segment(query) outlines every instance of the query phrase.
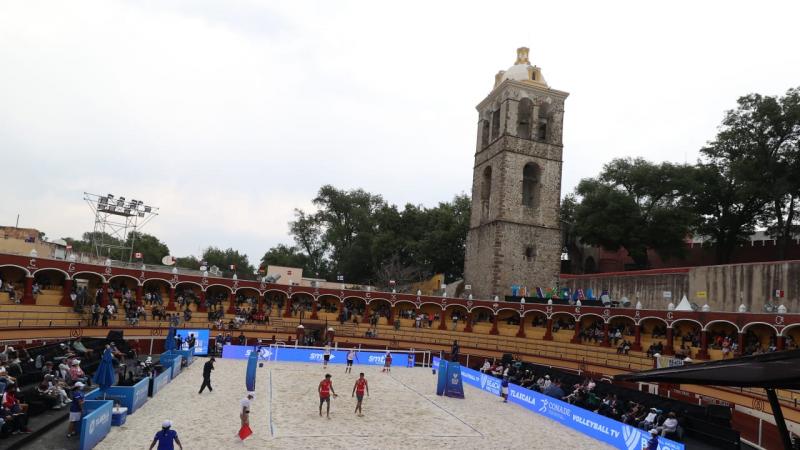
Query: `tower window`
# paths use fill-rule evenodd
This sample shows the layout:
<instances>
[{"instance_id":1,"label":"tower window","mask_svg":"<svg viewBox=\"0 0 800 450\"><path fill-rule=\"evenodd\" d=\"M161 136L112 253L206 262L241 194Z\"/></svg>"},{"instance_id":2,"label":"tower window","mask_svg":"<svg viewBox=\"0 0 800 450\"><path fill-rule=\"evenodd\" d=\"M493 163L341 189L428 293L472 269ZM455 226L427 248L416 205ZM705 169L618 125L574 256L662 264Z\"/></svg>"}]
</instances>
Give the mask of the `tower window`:
<instances>
[{"instance_id":1,"label":"tower window","mask_svg":"<svg viewBox=\"0 0 800 450\"><path fill-rule=\"evenodd\" d=\"M535 246L527 246L524 252L524 256L526 261L530 262L534 261L534 260L536 256L536 250Z\"/></svg>"},{"instance_id":2,"label":"tower window","mask_svg":"<svg viewBox=\"0 0 800 450\"><path fill-rule=\"evenodd\" d=\"M522 202L523 206L534 208L538 206L539 200L539 196L541 172L539 166L534 163L528 163L523 167Z\"/></svg>"},{"instance_id":3,"label":"tower window","mask_svg":"<svg viewBox=\"0 0 800 450\"><path fill-rule=\"evenodd\" d=\"M523 98L518 104L517 116L518 120L517 133L518 137L525 139L531 139L533 104L529 98Z\"/></svg>"},{"instance_id":4,"label":"tower window","mask_svg":"<svg viewBox=\"0 0 800 450\"><path fill-rule=\"evenodd\" d=\"M482 217L484 218L488 217L489 211L490 202L491 194L492 172L491 166L488 166L484 169L483 174L481 188L481 205Z\"/></svg>"},{"instance_id":5,"label":"tower window","mask_svg":"<svg viewBox=\"0 0 800 450\"><path fill-rule=\"evenodd\" d=\"M498 109L492 112L492 128L491 139L493 140L499 137L500 131L500 109Z\"/></svg>"},{"instance_id":6,"label":"tower window","mask_svg":"<svg viewBox=\"0 0 800 450\"><path fill-rule=\"evenodd\" d=\"M489 144L490 134L490 122L484 118L481 122L481 148L485 148Z\"/></svg>"},{"instance_id":7,"label":"tower window","mask_svg":"<svg viewBox=\"0 0 800 450\"><path fill-rule=\"evenodd\" d=\"M538 115L538 119L536 129L536 138L543 141L547 140L547 134L548 122L550 118L551 114L550 108L548 104L545 103L540 106Z\"/></svg>"}]
</instances>

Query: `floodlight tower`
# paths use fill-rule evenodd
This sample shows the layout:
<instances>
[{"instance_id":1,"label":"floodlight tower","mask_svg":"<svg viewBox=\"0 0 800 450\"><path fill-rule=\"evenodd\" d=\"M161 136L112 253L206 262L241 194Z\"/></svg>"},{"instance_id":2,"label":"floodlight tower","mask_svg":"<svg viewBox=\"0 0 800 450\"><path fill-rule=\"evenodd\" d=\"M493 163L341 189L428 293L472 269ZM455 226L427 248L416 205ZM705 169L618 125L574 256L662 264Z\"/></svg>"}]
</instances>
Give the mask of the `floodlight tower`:
<instances>
[{"instance_id":1,"label":"floodlight tower","mask_svg":"<svg viewBox=\"0 0 800 450\"><path fill-rule=\"evenodd\" d=\"M95 216L94 227L92 242L97 257L106 257L110 258L112 249L119 249L121 254L120 259L123 259L127 251L128 261L132 261L133 249L135 244L136 232L147 224L153 217L157 216L159 208L144 204L141 200L128 200L123 196L116 197L110 193L104 196L84 192L84 198Z\"/></svg>"}]
</instances>

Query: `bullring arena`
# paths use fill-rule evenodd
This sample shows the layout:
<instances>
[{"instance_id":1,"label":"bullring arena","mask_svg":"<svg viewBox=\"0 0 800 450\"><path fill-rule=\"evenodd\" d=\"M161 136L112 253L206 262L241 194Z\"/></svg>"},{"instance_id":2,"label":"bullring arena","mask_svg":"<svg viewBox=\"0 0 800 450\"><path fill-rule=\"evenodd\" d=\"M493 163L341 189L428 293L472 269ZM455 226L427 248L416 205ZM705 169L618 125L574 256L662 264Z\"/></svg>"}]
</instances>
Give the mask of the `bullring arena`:
<instances>
[{"instance_id":1,"label":"bullring arena","mask_svg":"<svg viewBox=\"0 0 800 450\"><path fill-rule=\"evenodd\" d=\"M171 419L186 449L236 448L241 445L248 448L327 448L336 449L359 448L429 448L484 449L488 447L516 449L590 449L611 448L546 419L531 414L490 394L468 387L465 400L435 396L435 378L427 368L396 368L389 374L381 373L379 368L357 366L353 374L345 375L343 365L331 366L326 370L319 364L268 363L257 371L256 399L252 403L251 424L255 434L242 444L236 435L239 427L238 402L244 394L245 361L218 359L213 378L214 392L197 395L202 369L198 362L166 387L162 394L150 401L121 427L113 429L97 449L140 449L154 432L153 425ZM332 419L318 417L316 386L326 373L332 373L334 388L340 396L332 402ZM350 393L360 370L364 371L369 382L370 396L365 399L363 418L352 414L355 402Z\"/></svg>"},{"instance_id":2,"label":"bullring arena","mask_svg":"<svg viewBox=\"0 0 800 450\"><path fill-rule=\"evenodd\" d=\"M714 344L720 334L763 346L794 347L800 318L798 314L679 311L598 306L587 300L581 307L558 300L529 299L525 304L383 292L314 288L210 277L191 272L172 274L166 267L141 269L0 254L0 276L16 287L16 302L5 292L0 293L2 343L48 358L59 353L59 344L72 346L77 336L99 352L114 329L125 334L120 343L136 351L140 363L150 354L157 360L164 351L168 323L147 317L132 325L120 315L106 326L90 324L90 318L72 310L69 295L77 282L88 283L88 290L107 290L119 304L125 291L142 303L144 292L160 294L169 312L183 295L201 300L213 297L227 321L235 318L241 297L254 298L253 309L269 315L269 323L246 323L232 333L241 335L250 346L258 340L285 342L289 347L311 332L326 333L338 347L401 351L411 348L447 355L453 340L460 340L462 366L477 369L486 360L498 364L505 355L542 373L580 382L588 377L607 380L618 374L652 368L657 363L646 349L660 342L666 355L687 350L696 361L722 359L724 353ZM345 395L334 401L331 421L318 420L314 389L324 373L320 366L269 362L258 370L253 435L243 446L367 448L434 445L464 448L568 448L597 447L603 444L562 425L465 384L466 400L435 396L435 379L429 368L396 368L389 377L372 367L366 368L372 395L365 403L366 418L358 419L352 415L352 376L344 376L341 365L330 368L337 391ZM143 448L165 419L172 420L187 448L224 448L235 443L237 401L244 395L244 361L217 358L218 368L213 377L214 393L197 396L204 357L200 357L172 382L101 440L97 448ZM705 414L711 404L733 411L727 427L693 415L683 438L688 448L734 448L725 443L773 438L775 425L754 411L770 411L762 390L691 386L609 385L603 388L642 402L654 401L663 408L688 408L686 414ZM77 441L64 441L66 410L51 410L35 396L35 382L22 387L29 400L33 435L12 435L2 442L26 442L34 448L78 448ZM211 302L188 305L194 315L179 328L209 330L211 348L219 331L210 324L204 310ZM620 330L632 349L622 354L611 338L588 339L582 334L596 326ZM795 406L796 390L778 390L787 421L800 420ZM410 310L426 314L433 320L419 329L406 313ZM371 336L363 316L370 311L382 311ZM98 355L81 363L90 374L98 365ZM32 285L38 280L49 282L34 295ZM32 362L23 362L23 372L37 372ZM350 320L342 322L343 305L352 312ZM571 277L570 283L591 283L590 279ZM700 339L684 344L683 338L692 333ZM463 318L455 324L450 319L454 312ZM273 390L269 403L270 374Z\"/></svg>"}]
</instances>

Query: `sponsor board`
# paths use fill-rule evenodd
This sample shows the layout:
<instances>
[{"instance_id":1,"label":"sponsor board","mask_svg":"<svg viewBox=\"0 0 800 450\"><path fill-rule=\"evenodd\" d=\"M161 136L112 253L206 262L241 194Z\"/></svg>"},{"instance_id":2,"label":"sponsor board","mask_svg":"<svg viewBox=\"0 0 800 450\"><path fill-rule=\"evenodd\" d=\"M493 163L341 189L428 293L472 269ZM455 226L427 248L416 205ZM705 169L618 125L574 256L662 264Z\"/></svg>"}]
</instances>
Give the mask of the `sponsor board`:
<instances>
[{"instance_id":1,"label":"sponsor board","mask_svg":"<svg viewBox=\"0 0 800 450\"><path fill-rule=\"evenodd\" d=\"M171 368L167 368L153 380L153 389L152 396L155 396L164 386L170 382L171 378Z\"/></svg>"},{"instance_id":2,"label":"sponsor board","mask_svg":"<svg viewBox=\"0 0 800 450\"><path fill-rule=\"evenodd\" d=\"M619 449L626 450L641 450L646 444L651 435L646 432L553 398L534 391L523 388L514 384L509 384L509 401L518 405L530 411L547 417L597 440L607 443ZM684 445L664 438L659 437L659 443L658 450L684 450Z\"/></svg>"},{"instance_id":3,"label":"sponsor board","mask_svg":"<svg viewBox=\"0 0 800 450\"><path fill-rule=\"evenodd\" d=\"M104 393L97 388L86 395L86 400L110 400L128 409L128 414L132 414L146 402L148 398L149 378L142 380L133 386L112 386Z\"/></svg>"},{"instance_id":4,"label":"sponsor board","mask_svg":"<svg viewBox=\"0 0 800 450\"><path fill-rule=\"evenodd\" d=\"M260 347L259 352L259 360L266 360L282 362L292 362L321 363L324 359L324 352L320 349L273 347ZM383 366L385 362L385 352L371 351L358 351L353 364L364 365ZM223 358L240 359L246 359L256 349L252 346L225 345L223 349ZM346 364L347 350L332 350L328 364ZM406 352L392 352L393 361L406 361L411 354Z\"/></svg>"},{"instance_id":5,"label":"sponsor board","mask_svg":"<svg viewBox=\"0 0 800 450\"><path fill-rule=\"evenodd\" d=\"M194 349L195 350L194 355L203 356L207 355L210 337L208 329L177 329L176 334L181 337L183 343L181 349L182 350L188 350L188 345L186 341L189 335L193 335L196 339Z\"/></svg>"},{"instance_id":6,"label":"sponsor board","mask_svg":"<svg viewBox=\"0 0 800 450\"><path fill-rule=\"evenodd\" d=\"M81 419L80 430L80 450L88 450L93 448L110 432L113 401L107 400L86 400L84 403L85 416Z\"/></svg>"},{"instance_id":7,"label":"sponsor board","mask_svg":"<svg viewBox=\"0 0 800 450\"><path fill-rule=\"evenodd\" d=\"M595 439L609 444L616 448L623 450L640 450L645 447L650 437L649 433L561 401L531 390L509 383L509 402L516 404L534 413L542 415ZM500 391L501 380L468 368L461 367L461 377L463 382L479 389L498 395ZM664 438L659 437L658 450L685 450L684 445ZM433 367L438 370L439 364L439 358L433 357Z\"/></svg>"}]
</instances>

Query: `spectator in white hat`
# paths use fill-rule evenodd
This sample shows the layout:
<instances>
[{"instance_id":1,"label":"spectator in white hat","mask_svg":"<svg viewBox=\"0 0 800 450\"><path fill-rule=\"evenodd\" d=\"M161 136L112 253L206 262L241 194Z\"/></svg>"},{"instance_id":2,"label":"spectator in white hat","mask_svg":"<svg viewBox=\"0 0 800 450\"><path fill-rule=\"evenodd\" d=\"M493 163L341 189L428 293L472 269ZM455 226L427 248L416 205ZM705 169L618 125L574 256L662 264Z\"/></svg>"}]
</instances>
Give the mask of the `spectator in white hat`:
<instances>
[{"instance_id":1,"label":"spectator in white hat","mask_svg":"<svg viewBox=\"0 0 800 450\"><path fill-rule=\"evenodd\" d=\"M83 409L85 397L82 390L85 385L81 382L76 382L72 387L72 401L70 405L69 424L67 437L69 438L78 435L78 426L83 416Z\"/></svg>"},{"instance_id":2,"label":"spectator in white hat","mask_svg":"<svg viewBox=\"0 0 800 450\"><path fill-rule=\"evenodd\" d=\"M178 447L183 450L182 445L178 437L177 432L171 429L172 423L170 420L165 420L162 424L162 430L156 433L152 442L148 450L152 450L154 446L158 443L158 450L174 450L174 443L177 443Z\"/></svg>"}]
</instances>

